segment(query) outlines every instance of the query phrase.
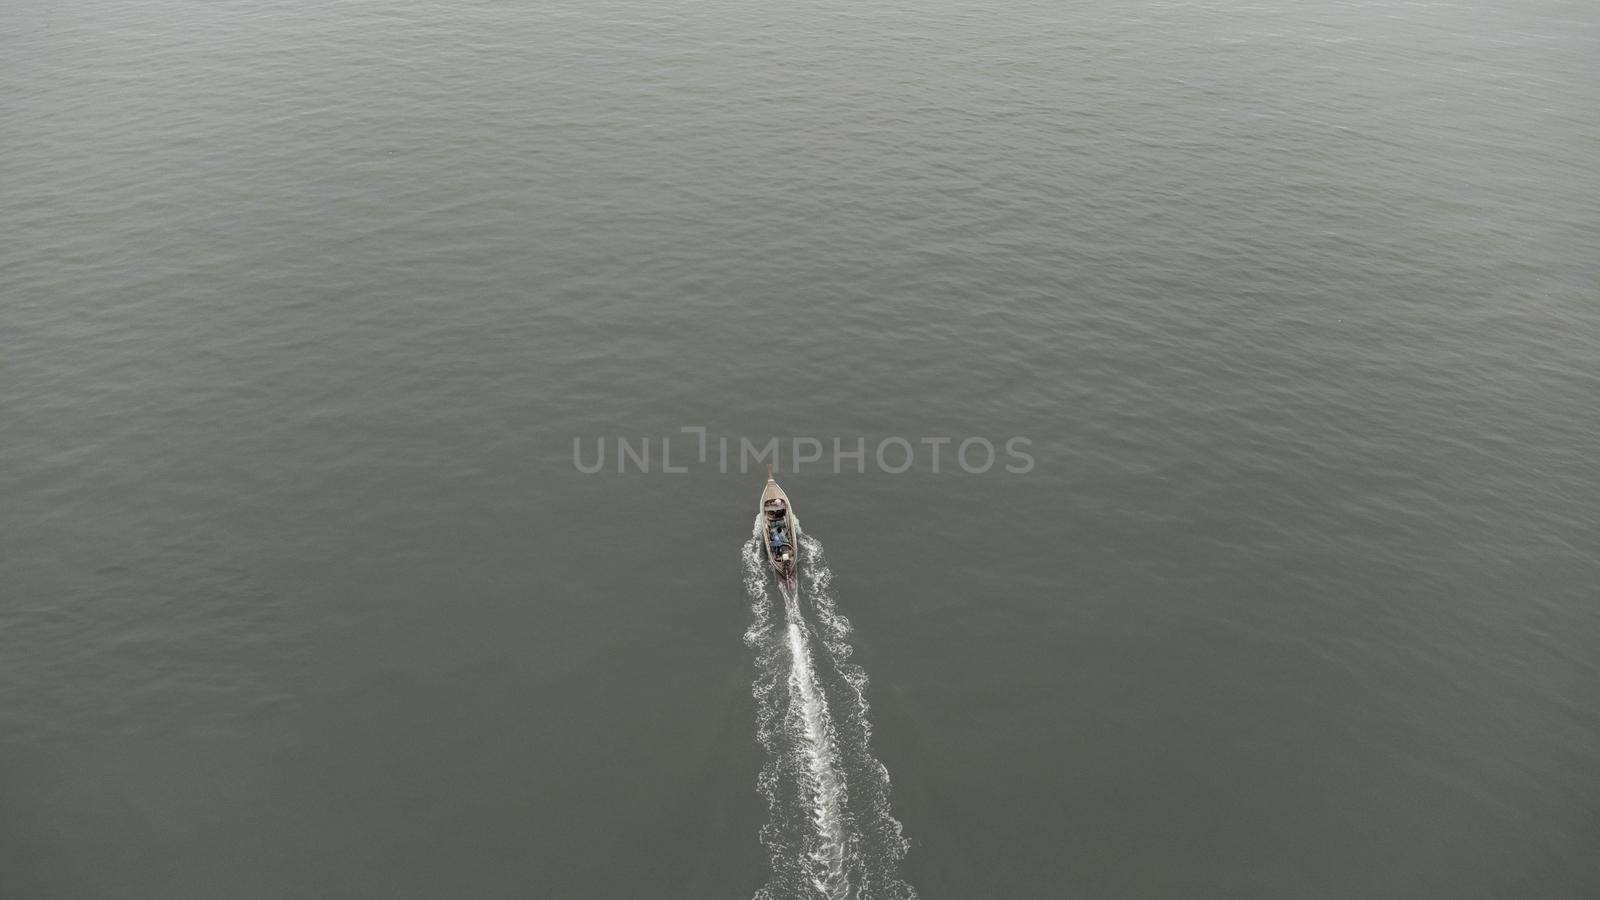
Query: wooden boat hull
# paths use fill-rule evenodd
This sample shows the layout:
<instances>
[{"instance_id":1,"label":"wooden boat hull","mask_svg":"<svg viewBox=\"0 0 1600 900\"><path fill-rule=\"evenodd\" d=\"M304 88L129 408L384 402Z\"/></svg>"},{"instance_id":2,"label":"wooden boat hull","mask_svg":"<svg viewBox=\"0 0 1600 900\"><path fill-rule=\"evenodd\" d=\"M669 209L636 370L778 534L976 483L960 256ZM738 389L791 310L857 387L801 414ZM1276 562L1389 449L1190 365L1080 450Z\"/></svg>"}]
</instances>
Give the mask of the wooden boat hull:
<instances>
[{"instance_id":1,"label":"wooden boat hull","mask_svg":"<svg viewBox=\"0 0 1600 900\"><path fill-rule=\"evenodd\" d=\"M781 583L794 583L797 578L799 531L792 506L785 493L773 478L769 469L768 479L761 496L759 506L762 523L762 543L775 575ZM770 531L772 512L775 508L784 510L781 519L785 524L785 531L789 545L787 550L780 553L773 546Z\"/></svg>"}]
</instances>

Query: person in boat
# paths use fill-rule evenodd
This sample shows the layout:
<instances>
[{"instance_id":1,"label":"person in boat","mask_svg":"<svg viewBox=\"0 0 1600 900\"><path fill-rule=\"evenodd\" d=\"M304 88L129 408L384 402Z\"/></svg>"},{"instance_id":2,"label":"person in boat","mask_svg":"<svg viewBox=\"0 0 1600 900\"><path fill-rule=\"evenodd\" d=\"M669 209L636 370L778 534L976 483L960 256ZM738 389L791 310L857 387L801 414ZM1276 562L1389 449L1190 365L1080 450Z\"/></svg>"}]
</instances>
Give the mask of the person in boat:
<instances>
[{"instance_id":1,"label":"person in boat","mask_svg":"<svg viewBox=\"0 0 1600 900\"><path fill-rule=\"evenodd\" d=\"M776 523L771 530L771 544L775 552L780 552L788 548L788 541L781 523Z\"/></svg>"}]
</instances>

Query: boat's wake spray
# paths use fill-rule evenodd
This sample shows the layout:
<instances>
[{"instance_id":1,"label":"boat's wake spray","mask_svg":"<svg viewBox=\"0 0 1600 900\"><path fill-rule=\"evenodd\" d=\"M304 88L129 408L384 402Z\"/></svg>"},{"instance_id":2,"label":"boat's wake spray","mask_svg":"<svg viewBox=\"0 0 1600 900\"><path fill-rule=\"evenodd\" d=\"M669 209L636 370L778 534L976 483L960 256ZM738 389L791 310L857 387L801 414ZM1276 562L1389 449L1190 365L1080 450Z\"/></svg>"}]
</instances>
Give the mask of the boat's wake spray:
<instances>
[{"instance_id":1,"label":"boat's wake spray","mask_svg":"<svg viewBox=\"0 0 1600 900\"><path fill-rule=\"evenodd\" d=\"M827 589L831 578L818 541L801 532L801 579L795 584L776 584L784 608L779 616L761 546L761 519L757 518L755 535L744 546L745 579L752 619L744 639L756 654L757 674L753 689L757 710L758 740L767 753L757 786L769 804L769 821L760 834L771 860L772 876L754 900L915 900L916 892L898 877L898 864L908 848L899 824L889 812L887 769L870 755L865 672L850 662L849 621L839 614ZM815 624L808 622L800 599L804 590Z\"/></svg>"}]
</instances>

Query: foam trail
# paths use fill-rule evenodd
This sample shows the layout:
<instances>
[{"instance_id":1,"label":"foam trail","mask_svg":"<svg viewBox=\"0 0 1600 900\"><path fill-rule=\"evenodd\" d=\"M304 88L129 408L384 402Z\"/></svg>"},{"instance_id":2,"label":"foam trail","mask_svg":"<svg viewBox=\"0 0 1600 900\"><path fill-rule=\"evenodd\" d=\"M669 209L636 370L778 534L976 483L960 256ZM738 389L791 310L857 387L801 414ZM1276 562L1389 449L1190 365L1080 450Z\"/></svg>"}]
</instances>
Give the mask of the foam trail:
<instances>
[{"instance_id":1,"label":"foam trail","mask_svg":"<svg viewBox=\"0 0 1600 900\"><path fill-rule=\"evenodd\" d=\"M751 622L744 639L756 655L757 677L752 689L757 703L757 738L768 754L757 784L769 807L769 821L761 833L772 864L772 877L754 898L762 900L916 900L916 891L898 877L898 865L908 846L888 809L888 772L871 754L865 672L849 662L849 621L838 613L828 587L832 577L823 557L821 543L799 530L804 597L799 586L778 585L784 605L780 621L769 586L773 584L761 545L759 516L752 537L744 546L745 582L751 605ZM806 621L805 605L813 610L816 625Z\"/></svg>"},{"instance_id":2,"label":"foam trail","mask_svg":"<svg viewBox=\"0 0 1600 900\"><path fill-rule=\"evenodd\" d=\"M842 900L849 896L849 883L845 870L848 839L842 817L846 795L844 774L837 762L834 733L826 700L812 664L810 642L799 609L797 586L779 586L785 598L790 666L789 686L809 778L804 789L818 840L809 853L813 884L820 893L832 900Z\"/></svg>"}]
</instances>

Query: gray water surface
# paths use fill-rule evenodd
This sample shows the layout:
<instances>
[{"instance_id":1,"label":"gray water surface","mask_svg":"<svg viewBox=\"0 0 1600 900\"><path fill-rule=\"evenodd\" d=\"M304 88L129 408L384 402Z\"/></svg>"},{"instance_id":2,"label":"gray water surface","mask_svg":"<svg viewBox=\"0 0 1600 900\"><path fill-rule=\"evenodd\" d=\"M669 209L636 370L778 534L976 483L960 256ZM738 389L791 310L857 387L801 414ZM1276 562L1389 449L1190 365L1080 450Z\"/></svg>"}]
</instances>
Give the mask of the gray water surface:
<instances>
[{"instance_id":1,"label":"gray water surface","mask_svg":"<svg viewBox=\"0 0 1600 900\"><path fill-rule=\"evenodd\" d=\"M1030 438L1033 471L971 475L922 455L905 475L779 465L808 531L827 544L834 599L867 687L871 746L908 845L897 874L923 898L1589 898L1600 890L1600 12L1577 0L1120 3L550 0L534 3L16 2L0 11L0 897L19 898L416 897L749 898L772 878L754 688L762 677L741 566L762 468L581 475L572 440L661 438L693 425L732 439Z\"/></svg>"}]
</instances>

